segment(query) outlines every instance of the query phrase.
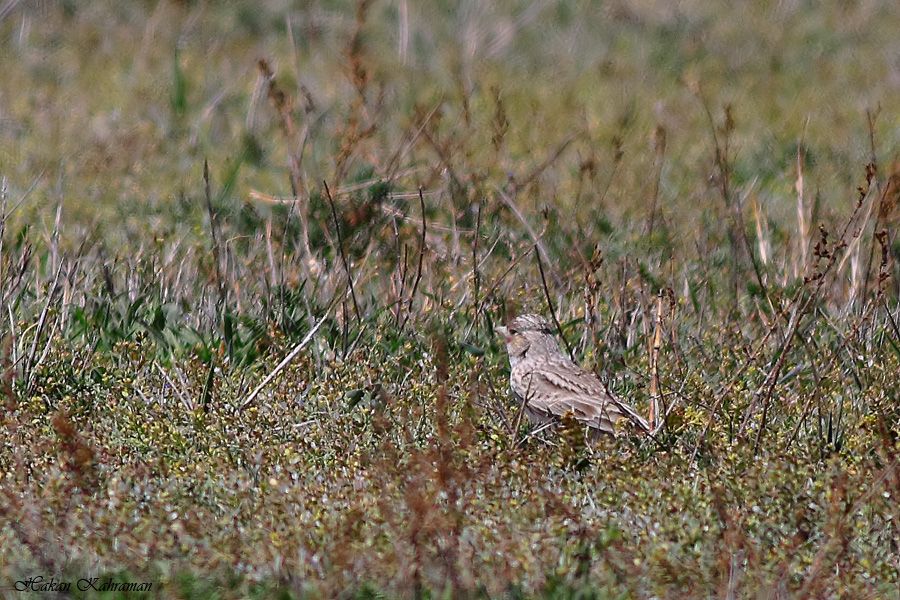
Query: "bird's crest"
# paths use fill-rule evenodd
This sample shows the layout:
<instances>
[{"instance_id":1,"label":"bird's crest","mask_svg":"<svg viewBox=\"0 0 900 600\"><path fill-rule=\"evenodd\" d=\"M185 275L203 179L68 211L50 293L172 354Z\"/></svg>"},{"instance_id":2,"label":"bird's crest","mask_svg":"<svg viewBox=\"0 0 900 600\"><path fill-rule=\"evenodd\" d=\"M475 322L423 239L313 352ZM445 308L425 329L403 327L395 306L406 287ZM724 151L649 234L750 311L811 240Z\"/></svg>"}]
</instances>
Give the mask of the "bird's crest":
<instances>
[{"instance_id":1,"label":"bird's crest","mask_svg":"<svg viewBox=\"0 0 900 600\"><path fill-rule=\"evenodd\" d=\"M508 329L514 333L519 333L527 331L538 331L542 333L550 334L554 331L549 322L541 316L533 314L525 314L514 318L509 324Z\"/></svg>"}]
</instances>

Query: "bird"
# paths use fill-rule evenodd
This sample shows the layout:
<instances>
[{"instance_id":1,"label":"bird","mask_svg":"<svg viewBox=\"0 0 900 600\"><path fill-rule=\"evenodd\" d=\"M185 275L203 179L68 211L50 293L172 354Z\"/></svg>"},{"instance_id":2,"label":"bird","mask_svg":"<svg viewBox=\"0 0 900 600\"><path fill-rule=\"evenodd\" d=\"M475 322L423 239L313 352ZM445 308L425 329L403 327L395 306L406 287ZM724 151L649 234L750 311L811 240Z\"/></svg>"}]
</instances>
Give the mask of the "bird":
<instances>
[{"instance_id":1,"label":"bird","mask_svg":"<svg viewBox=\"0 0 900 600\"><path fill-rule=\"evenodd\" d=\"M559 346L549 322L540 315L525 314L512 319L507 326L498 326L494 329L503 336L510 363L510 386L517 400L524 403L525 412L533 423L545 424L569 415L588 427L593 438L598 438L605 434L616 436L624 425L645 433L651 431L648 422L638 414L636 410L610 393L595 375L576 364Z\"/></svg>"}]
</instances>

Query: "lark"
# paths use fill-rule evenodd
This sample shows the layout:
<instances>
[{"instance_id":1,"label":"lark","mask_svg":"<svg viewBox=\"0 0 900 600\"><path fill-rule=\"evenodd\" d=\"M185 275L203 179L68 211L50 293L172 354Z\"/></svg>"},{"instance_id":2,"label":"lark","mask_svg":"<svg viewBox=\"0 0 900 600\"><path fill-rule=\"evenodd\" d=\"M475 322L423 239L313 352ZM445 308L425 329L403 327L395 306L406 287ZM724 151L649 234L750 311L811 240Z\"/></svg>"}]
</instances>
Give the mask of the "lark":
<instances>
[{"instance_id":1,"label":"lark","mask_svg":"<svg viewBox=\"0 0 900 600\"><path fill-rule=\"evenodd\" d=\"M507 326L494 328L504 337L510 363L510 387L520 403L524 401L525 412L533 423L543 424L554 421L568 414L587 426L595 437L603 434L616 435L630 427L647 433L650 429L648 423L634 409L611 394L594 374L574 363L560 347L547 320L538 315L528 314L513 319Z\"/></svg>"}]
</instances>

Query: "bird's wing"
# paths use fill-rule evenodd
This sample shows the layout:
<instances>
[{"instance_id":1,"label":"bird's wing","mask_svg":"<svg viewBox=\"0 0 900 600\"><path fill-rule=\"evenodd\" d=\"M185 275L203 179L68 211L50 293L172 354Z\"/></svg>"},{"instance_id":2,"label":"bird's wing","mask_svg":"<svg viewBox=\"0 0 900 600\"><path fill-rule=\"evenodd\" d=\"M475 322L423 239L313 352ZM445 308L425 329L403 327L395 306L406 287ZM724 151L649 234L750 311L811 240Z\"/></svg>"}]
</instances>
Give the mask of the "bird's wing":
<instances>
[{"instance_id":1,"label":"bird's wing","mask_svg":"<svg viewBox=\"0 0 900 600\"><path fill-rule=\"evenodd\" d=\"M604 387L594 375L569 361L554 361L553 364L532 372L530 377L524 378L529 390L515 390L519 395L528 399L528 405L534 410L556 416L572 413L574 417L594 428L607 433L615 434L615 424L621 419L625 419L644 431L650 431L647 422L630 406L608 393Z\"/></svg>"}]
</instances>

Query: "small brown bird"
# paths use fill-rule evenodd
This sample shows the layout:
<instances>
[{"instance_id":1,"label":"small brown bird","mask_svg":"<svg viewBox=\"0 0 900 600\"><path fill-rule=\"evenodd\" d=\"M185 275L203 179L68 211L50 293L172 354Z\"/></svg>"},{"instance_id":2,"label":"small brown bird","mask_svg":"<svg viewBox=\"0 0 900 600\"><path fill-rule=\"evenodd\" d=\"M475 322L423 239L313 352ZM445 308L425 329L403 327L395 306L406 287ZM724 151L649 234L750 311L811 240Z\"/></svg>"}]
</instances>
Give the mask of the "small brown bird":
<instances>
[{"instance_id":1,"label":"small brown bird","mask_svg":"<svg viewBox=\"0 0 900 600\"><path fill-rule=\"evenodd\" d=\"M650 431L648 423L634 409L610 394L595 375L577 365L562 351L553 335L553 330L548 322L540 316L528 314L513 319L508 326L495 328L504 338L510 362L510 386L520 402L525 398L525 410L532 422L546 423L568 414L589 427L596 436L602 433L616 435L620 423L630 425L644 432Z\"/></svg>"}]
</instances>

